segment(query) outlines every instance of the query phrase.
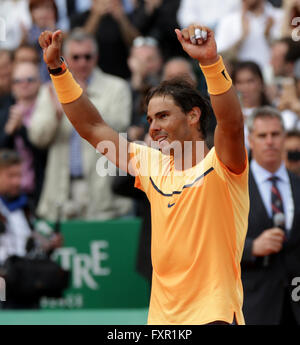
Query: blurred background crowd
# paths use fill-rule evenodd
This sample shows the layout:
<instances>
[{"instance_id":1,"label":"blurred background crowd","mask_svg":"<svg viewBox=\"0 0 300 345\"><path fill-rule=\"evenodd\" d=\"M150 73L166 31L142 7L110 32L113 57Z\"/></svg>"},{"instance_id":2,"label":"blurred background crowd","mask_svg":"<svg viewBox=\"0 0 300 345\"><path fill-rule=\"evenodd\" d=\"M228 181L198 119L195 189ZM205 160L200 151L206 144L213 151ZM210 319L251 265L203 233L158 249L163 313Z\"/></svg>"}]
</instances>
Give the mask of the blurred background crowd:
<instances>
[{"instance_id":1,"label":"blurred background crowd","mask_svg":"<svg viewBox=\"0 0 300 345\"><path fill-rule=\"evenodd\" d=\"M8 175L0 183L0 197L4 215L8 209L12 214L26 208L32 216L53 221L59 216L63 219L104 220L129 216L140 216L144 219L140 251L140 264L142 273L151 281L151 265L149 257L150 227L149 206L147 200L133 188L134 180L130 177L104 176L106 172L113 172L113 168L78 135L64 115L51 83L38 41L41 31L61 29L64 34L63 54L71 71L109 125L119 132L127 134L129 140L149 140L144 99L148 90L163 80L175 77L184 77L196 86L203 94L207 95L205 81L196 62L190 60L181 48L174 32L174 28L182 28L196 22L214 29L219 52L223 57L239 96L246 124L254 110L262 106L269 106L280 111L286 132L282 152L282 159L289 170L300 176L300 31L300 0L292 0L71 0L1 0L0 5L1 16L6 22L6 40L0 43L0 173ZM1 264L11 254L24 255L26 239L31 232L24 220L23 245L8 247L9 238L0 241L0 256ZM214 117L212 113L208 144L213 146ZM55 248L61 245L61 239L54 237L47 248ZM245 141L249 150L248 130L245 124ZM10 171L16 166L20 167L18 171ZM3 239L7 234L0 235Z\"/></svg>"}]
</instances>

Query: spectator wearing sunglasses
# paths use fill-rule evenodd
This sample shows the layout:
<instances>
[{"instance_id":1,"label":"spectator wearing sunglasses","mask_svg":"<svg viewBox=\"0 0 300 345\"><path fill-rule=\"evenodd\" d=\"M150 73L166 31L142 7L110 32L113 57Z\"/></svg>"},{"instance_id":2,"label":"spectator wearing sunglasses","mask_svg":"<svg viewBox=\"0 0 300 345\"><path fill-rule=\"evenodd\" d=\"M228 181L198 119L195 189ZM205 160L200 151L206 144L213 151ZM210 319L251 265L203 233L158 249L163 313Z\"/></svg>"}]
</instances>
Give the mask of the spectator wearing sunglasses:
<instances>
[{"instance_id":1,"label":"spectator wearing sunglasses","mask_svg":"<svg viewBox=\"0 0 300 345\"><path fill-rule=\"evenodd\" d=\"M103 170L97 160L103 161L104 157L100 156L88 143L79 136L63 113L53 88L49 85L43 85L41 90L33 116L30 132L31 140L41 148L49 148L49 153L45 177L45 181L37 211L38 216L51 220L55 220L57 216L57 203L62 204L62 219L109 219L126 215L131 209L132 203L130 199L113 195L111 187L114 176L99 176L98 172ZM64 41L63 55L75 78L92 100L95 107L103 113L105 121L118 132L126 132L130 122L131 106L131 101L129 85L126 81L118 77L104 73L97 65L98 51L97 44L94 37L77 28Z\"/></svg>"},{"instance_id":2,"label":"spectator wearing sunglasses","mask_svg":"<svg viewBox=\"0 0 300 345\"><path fill-rule=\"evenodd\" d=\"M29 195L31 207L34 209L37 203L40 194L43 178L44 168L46 160L46 152L34 146L28 137L28 127L30 126L32 114L35 106L41 82L38 66L31 62L21 62L14 65L12 76L12 92L15 102L4 115L2 126L0 133L0 147L5 148L13 149L17 151L22 159L22 175L21 188L23 192Z\"/></svg>"}]
</instances>

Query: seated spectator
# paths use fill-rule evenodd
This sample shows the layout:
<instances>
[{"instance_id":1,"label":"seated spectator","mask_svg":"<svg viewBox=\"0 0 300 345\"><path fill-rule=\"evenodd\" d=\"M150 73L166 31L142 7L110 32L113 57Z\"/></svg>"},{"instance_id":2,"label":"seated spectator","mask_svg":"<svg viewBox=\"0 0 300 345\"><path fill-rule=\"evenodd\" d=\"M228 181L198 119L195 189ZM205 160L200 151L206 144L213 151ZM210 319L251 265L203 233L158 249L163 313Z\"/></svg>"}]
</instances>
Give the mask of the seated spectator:
<instances>
[{"instance_id":1,"label":"seated spectator","mask_svg":"<svg viewBox=\"0 0 300 345\"><path fill-rule=\"evenodd\" d=\"M16 1L8 0L0 0L0 7L1 19L5 21L5 40L0 40L0 49L4 49L13 50L21 43L24 35L27 30L31 24L31 20L28 8L28 0L20 0Z\"/></svg>"},{"instance_id":2,"label":"seated spectator","mask_svg":"<svg viewBox=\"0 0 300 345\"><path fill-rule=\"evenodd\" d=\"M274 82L276 82L276 78L285 77L294 77L294 66L296 61L300 58L299 43L294 41L291 37L285 37L274 41L271 46L271 55L270 62L272 69L273 75L275 79Z\"/></svg>"},{"instance_id":3,"label":"seated spectator","mask_svg":"<svg viewBox=\"0 0 300 345\"><path fill-rule=\"evenodd\" d=\"M40 59L39 52L35 46L28 44L24 43L15 49L13 56L14 55L13 61L16 64L23 62L30 62L34 64L40 64Z\"/></svg>"},{"instance_id":4,"label":"seated spectator","mask_svg":"<svg viewBox=\"0 0 300 345\"><path fill-rule=\"evenodd\" d=\"M216 40L218 48L221 54L225 52L228 57L230 52L231 58L235 58L242 61L249 60L256 62L260 67L264 73L268 68L270 59L270 41L280 37L280 30L282 22L282 13L281 9L275 8L265 0L240 0L242 6L237 10L224 16L217 25L216 32Z\"/></svg>"},{"instance_id":5,"label":"seated spectator","mask_svg":"<svg viewBox=\"0 0 300 345\"><path fill-rule=\"evenodd\" d=\"M247 148L248 146L248 132L246 122L247 119L257 107L267 105L271 105L266 95L264 81L261 69L255 62L251 61L245 61L236 64L233 69L232 74L232 79L238 93L240 100L245 121L245 140Z\"/></svg>"},{"instance_id":6,"label":"seated spectator","mask_svg":"<svg viewBox=\"0 0 300 345\"><path fill-rule=\"evenodd\" d=\"M54 31L56 29L56 25L58 18L58 10L56 5L55 0L29 0L29 5L30 13L32 20L32 24L24 38L23 43L25 42L35 46L39 53L41 62L43 53L38 43L38 40L40 33L46 30ZM41 79L43 83L50 80L48 71L46 66L42 63L40 66Z\"/></svg>"},{"instance_id":7,"label":"seated spectator","mask_svg":"<svg viewBox=\"0 0 300 345\"><path fill-rule=\"evenodd\" d=\"M138 31L131 23L127 14L126 13L121 0L92 0L92 4L91 9L72 17L71 20L71 29L78 27L82 28L85 32L95 36L100 52L98 59L98 65L104 72L119 76L124 78L128 78L130 74L126 61L128 56L129 49L132 43L133 39L139 35Z\"/></svg>"},{"instance_id":8,"label":"seated spectator","mask_svg":"<svg viewBox=\"0 0 300 345\"><path fill-rule=\"evenodd\" d=\"M185 58L181 57L174 57L169 60L164 64L162 74L162 80L167 80L175 78L181 77L185 79L195 86L197 85L197 80L196 75L193 69L191 62Z\"/></svg>"},{"instance_id":9,"label":"seated spectator","mask_svg":"<svg viewBox=\"0 0 300 345\"><path fill-rule=\"evenodd\" d=\"M48 239L45 238L33 231L32 222L32 215L28 206L28 200L26 194L22 194L21 190L22 172L22 163L21 158L15 151L4 149L0 150L0 204L1 224L2 224L0 236L0 268L5 262L5 260L12 256L16 255L20 257L24 257L28 254L28 250L42 250L46 256L49 251L62 246L62 236L57 234ZM6 309L39 308L39 299L34 298L30 300L17 301L8 294L6 300L1 306Z\"/></svg>"},{"instance_id":10,"label":"seated spectator","mask_svg":"<svg viewBox=\"0 0 300 345\"><path fill-rule=\"evenodd\" d=\"M276 41L272 44L270 64L272 68L272 78L268 87L268 94L271 101L281 110L285 125L286 130L292 130L296 128L300 129L300 123L299 119L300 113L300 104L299 100L300 90L297 91L297 80L300 80L300 63L297 65L299 70L297 75L297 68L296 64L299 59L300 62L300 56L299 43L295 41L290 37L285 37Z\"/></svg>"},{"instance_id":11,"label":"seated spectator","mask_svg":"<svg viewBox=\"0 0 300 345\"><path fill-rule=\"evenodd\" d=\"M55 220L57 216L57 203L63 205L62 214L63 219L79 218L86 219L108 219L122 216L130 213L132 202L128 199L113 195L111 188L113 176L98 176L104 168L100 163L107 162L106 158L100 155L84 140L78 134L64 115L51 84L47 84L42 86L32 118L29 134L32 141L40 148L49 148L49 152L43 189L37 212L40 217L51 220ZM91 99L95 107L100 110L105 122L119 132L125 132L130 123L131 105L130 89L126 81L118 77L107 74L97 67L98 49L96 42L93 37L80 30L74 30L64 42L63 54L72 73Z\"/></svg>"},{"instance_id":12,"label":"seated spectator","mask_svg":"<svg viewBox=\"0 0 300 345\"><path fill-rule=\"evenodd\" d=\"M300 130L300 58L294 66L294 78L286 78L282 79L281 83L279 86L279 96L276 101L278 109L282 110L282 114L285 124L286 130L291 130L296 129Z\"/></svg>"},{"instance_id":13,"label":"seated spectator","mask_svg":"<svg viewBox=\"0 0 300 345\"><path fill-rule=\"evenodd\" d=\"M285 164L287 169L300 177L300 131L294 130L295 131L291 131L287 132L285 137L284 144L284 158Z\"/></svg>"},{"instance_id":14,"label":"seated spectator","mask_svg":"<svg viewBox=\"0 0 300 345\"><path fill-rule=\"evenodd\" d=\"M136 7L132 14L132 20L135 26L140 32L141 36L148 36L153 37L158 41L160 50L164 59L167 60L174 56L188 56L182 51L181 47L174 34L174 30L179 27L177 20L177 12L180 4L180 0L165 1L161 0L138 0Z\"/></svg>"},{"instance_id":15,"label":"seated spectator","mask_svg":"<svg viewBox=\"0 0 300 345\"><path fill-rule=\"evenodd\" d=\"M132 111L131 126L128 131L129 139L132 140L142 140L148 128L147 120L146 122L144 99L146 94L150 88L158 84L161 78L161 71L163 63L157 40L151 37L144 37L140 36L135 39L131 48L128 60L128 65L131 72L130 85L131 86L133 110Z\"/></svg>"},{"instance_id":16,"label":"seated spectator","mask_svg":"<svg viewBox=\"0 0 300 345\"><path fill-rule=\"evenodd\" d=\"M46 152L37 148L30 141L27 134L28 128L30 126L32 113L35 106L40 86L40 80L39 71L37 65L30 62L23 62L14 65L12 76L12 91L15 101L13 105L3 114L1 131L0 132L0 147L4 147L17 150L22 158L22 181L21 183L22 191L29 195L30 199L30 204L33 209L36 207L41 190L46 160Z\"/></svg>"}]
</instances>

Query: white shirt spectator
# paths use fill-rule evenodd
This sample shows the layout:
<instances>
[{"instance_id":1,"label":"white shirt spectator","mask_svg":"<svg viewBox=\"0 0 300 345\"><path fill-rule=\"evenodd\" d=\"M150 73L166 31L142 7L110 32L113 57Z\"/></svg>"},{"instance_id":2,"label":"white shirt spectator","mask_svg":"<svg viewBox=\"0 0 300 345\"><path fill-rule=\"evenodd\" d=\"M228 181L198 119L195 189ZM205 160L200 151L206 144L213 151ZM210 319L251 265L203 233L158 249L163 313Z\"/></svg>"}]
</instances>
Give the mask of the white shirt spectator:
<instances>
[{"instance_id":1,"label":"white shirt spectator","mask_svg":"<svg viewBox=\"0 0 300 345\"><path fill-rule=\"evenodd\" d=\"M270 16L274 22L270 32L270 38L275 39L279 38L281 33L282 20L283 14L281 9L277 9L267 2L264 6L264 13L258 16L255 15L249 11L246 14L249 21L249 33L242 44L238 52L237 58L242 61L251 60L259 64L264 71L268 68L270 59L270 46L264 34L267 21ZM228 50L234 46L242 37L242 8L233 12L222 18L216 29L216 40L219 52L223 52Z\"/></svg>"},{"instance_id":2,"label":"white shirt spectator","mask_svg":"<svg viewBox=\"0 0 300 345\"><path fill-rule=\"evenodd\" d=\"M281 111L282 118L284 123L284 126L286 131L295 130L295 129L300 130L300 120L298 115L292 111L288 109Z\"/></svg>"},{"instance_id":3,"label":"white shirt spectator","mask_svg":"<svg viewBox=\"0 0 300 345\"><path fill-rule=\"evenodd\" d=\"M262 167L252 158L250 165L252 172L261 196L265 207L268 214L270 218L272 217L271 198L271 194L272 182L268 180L270 177L274 176L278 177L277 186L281 195L283 202L283 206L285 217L285 227L288 232L291 229L293 221L294 209L294 205L291 188L290 181L287 171L283 163L281 165L279 169L273 174L266 170Z\"/></svg>"},{"instance_id":4,"label":"white shirt spectator","mask_svg":"<svg viewBox=\"0 0 300 345\"><path fill-rule=\"evenodd\" d=\"M0 49L7 49L12 50L19 46L23 35L23 30L29 28L31 24L31 18L28 6L28 0L14 0L16 1L8 0L0 0L0 9L1 29L5 29L5 39L0 41Z\"/></svg>"},{"instance_id":5,"label":"white shirt spectator","mask_svg":"<svg viewBox=\"0 0 300 345\"><path fill-rule=\"evenodd\" d=\"M7 222L6 227L5 233L0 235L0 264L3 264L6 259L10 256L15 255L23 257L26 253L26 244L28 239L32 233L25 216L23 210L19 209L11 212L10 213L0 199L0 209L1 213L5 216Z\"/></svg>"},{"instance_id":6,"label":"white shirt spectator","mask_svg":"<svg viewBox=\"0 0 300 345\"><path fill-rule=\"evenodd\" d=\"M221 18L225 15L229 13L234 9L239 7L239 1L235 0L222 0L224 1L216 0L181 0L180 6L177 15L178 22L181 28L186 27L191 24L196 23L207 26L213 29Z\"/></svg>"}]
</instances>

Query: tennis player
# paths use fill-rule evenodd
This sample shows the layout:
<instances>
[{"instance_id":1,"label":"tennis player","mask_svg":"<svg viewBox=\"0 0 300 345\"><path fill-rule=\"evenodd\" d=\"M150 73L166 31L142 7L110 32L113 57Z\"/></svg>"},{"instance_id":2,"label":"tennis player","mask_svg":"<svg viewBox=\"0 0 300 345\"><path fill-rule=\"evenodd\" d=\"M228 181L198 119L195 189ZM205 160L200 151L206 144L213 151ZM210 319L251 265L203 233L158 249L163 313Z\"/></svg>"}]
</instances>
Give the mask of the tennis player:
<instances>
[{"instance_id":1,"label":"tennis player","mask_svg":"<svg viewBox=\"0 0 300 345\"><path fill-rule=\"evenodd\" d=\"M164 82L148 94L148 105L147 118L150 125L149 133L153 141L157 143L159 150L127 141L124 137L112 130L103 120L98 112L72 76L61 56L62 35L61 31L52 32L46 31L40 35L39 41L44 53L44 57L59 99L67 116L80 135L120 168L136 176L135 185L146 193L151 204L152 228L152 253L153 273L151 297L147 324L220 324L245 323L242 312L243 294L241 280L240 263L246 232L249 206L248 189L248 168L246 152L244 145L244 125L240 105L230 77L217 50L213 31L199 25L192 25L180 31L176 29L177 38L188 55L197 60L205 76L212 105L217 121L214 139L214 146L210 151L205 144L208 105L200 94L187 83L174 81Z\"/></svg>"}]
</instances>

